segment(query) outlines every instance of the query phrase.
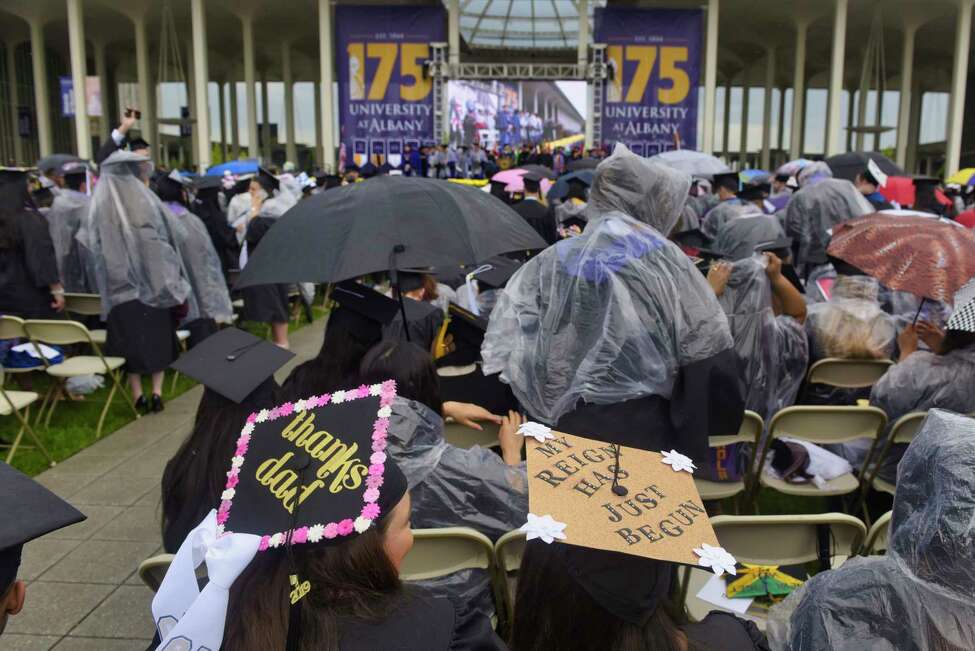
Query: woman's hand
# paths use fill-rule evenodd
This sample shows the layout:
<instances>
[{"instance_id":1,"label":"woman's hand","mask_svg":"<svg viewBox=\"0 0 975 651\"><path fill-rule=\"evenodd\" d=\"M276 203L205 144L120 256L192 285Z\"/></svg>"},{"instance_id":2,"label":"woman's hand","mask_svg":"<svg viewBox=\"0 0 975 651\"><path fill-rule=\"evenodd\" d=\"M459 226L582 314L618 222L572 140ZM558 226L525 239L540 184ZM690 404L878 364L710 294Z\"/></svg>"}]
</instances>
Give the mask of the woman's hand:
<instances>
[{"instance_id":1,"label":"woman's hand","mask_svg":"<svg viewBox=\"0 0 975 651\"><path fill-rule=\"evenodd\" d=\"M518 465L521 461L521 452L524 445L525 437L517 432L524 421L521 415L515 411L509 411L507 416L502 418L498 436L500 445L502 452L502 457L506 464L511 465Z\"/></svg>"},{"instance_id":2,"label":"woman's hand","mask_svg":"<svg viewBox=\"0 0 975 651\"><path fill-rule=\"evenodd\" d=\"M764 255L767 261L766 273L769 279L772 283L776 282L781 276L782 262L780 258L771 252L765 252Z\"/></svg>"},{"instance_id":3,"label":"woman's hand","mask_svg":"<svg viewBox=\"0 0 975 651\"><path fill-rule=\"evenodd\" d=\"M927 321L922 321L917 324L916 329L917 335L920 340L925 343L930 350L936 353L940 351L946 333L936 325Z\"/></svg>"},{"instance_id":4,"label":"woman's hand","mask_svg":"<svg viewBox=\"0 0 975 651\"><path fill-rule=\"evenodd\" d=\"M729 280L732 269L732 265L725 261L718 261L711 264L707 276L707 281L711 286L716 295L720 297L723 293Z\"/></svg>"},{"instance_id":5,"label":"woman's hand","mask_svg":"<svg viewBox=\"0 0 975 651\"><path fill-rule=\"evenodd\" d=\"M907 357L917 351L918 345L918 335L917 328L912 324L908 324L897 337L898 345L900 352L900 361L904 361Z\"/></svg>"},{"instance_id":6,"label":"woman's hand","mask_svg":"<svg viewBox=\"0 0 975 651\"><path fill-rule=\"evenodd\" d=\"M489 422L500 425L502 422L502 417L491 413L482 407L471 403L451 402L445 402L443 405L443 414L445 418L449 417L454 419L454 421L467 427L479 431L483 431L483 427L477 421Z\"/></svg>"}]
</instances>

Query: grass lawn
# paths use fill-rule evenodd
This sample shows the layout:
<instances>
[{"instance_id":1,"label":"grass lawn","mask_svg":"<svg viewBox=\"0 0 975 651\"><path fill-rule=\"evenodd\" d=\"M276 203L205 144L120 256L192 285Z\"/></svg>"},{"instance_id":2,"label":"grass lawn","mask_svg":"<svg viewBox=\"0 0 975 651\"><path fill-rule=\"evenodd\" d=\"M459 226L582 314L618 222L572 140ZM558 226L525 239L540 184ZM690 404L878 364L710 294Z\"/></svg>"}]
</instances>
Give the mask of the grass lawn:
<instances>
[{"instance_id":1,"label":"grass lawn","mask_svg":"<svg viewBox=\"0 0 975 651\"><path fill-rule=\"evenodd\" d=\"M31 424L55 461L60 462L94 443L97 421L110 387L106 377L106 387L86 396L83 401L59 403L48 428L34 425L33 417L40 404L40 399L31 409ZM31 443L25 436L12 461L13 466L30 476L38 474L49 467L40 451L23 447ZM134 416L121 394L116 394L105 420L102 437L109 435L134 420ZM168 402L194 386L196 382L185 376L180 375L172 391L172 371L167 371L164 384L163 401ZM0 443L11 443L19 430L19 424L13 416L0 418ZM28 377L32 390L43 396L47 389L49 381L45 373L30 373ZM267 336L268 326L258 323L242 322L239 327L261 337ZM291 321L289 331L297 330L308 324L303 315L299 322ZM316 321L327 314L327 310L316 304L314 308ZM12 375L7 377L7 389L20 389ZM0 447L0 461L5 461L9 449ZM149 389L147 377L143 383L147 394ZM122 384L128 391L124 376Z\"/></svg>"}]
</instances>

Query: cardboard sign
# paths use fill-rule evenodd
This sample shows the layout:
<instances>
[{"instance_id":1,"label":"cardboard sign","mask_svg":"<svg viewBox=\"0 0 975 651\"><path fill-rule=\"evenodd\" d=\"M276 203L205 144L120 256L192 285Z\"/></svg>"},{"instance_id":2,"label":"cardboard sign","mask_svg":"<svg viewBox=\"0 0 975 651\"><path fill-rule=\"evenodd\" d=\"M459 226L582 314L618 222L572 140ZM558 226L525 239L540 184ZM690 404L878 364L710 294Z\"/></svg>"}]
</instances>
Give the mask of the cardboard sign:
<instances>
[{"instance_id":1,"label":"cardboard sign","mask_svg":"<svg viewBox=\"0 0 975 651\"><path fill-rule=\"evenodd\" d=\"M528 471L530 486L530 512L539 516L550 515L555 520L566 524L564 542L591 548L621 552L643 557L693 565L698 565L698 556L692 551L703 544L719 545L690 471L676 471L664 462L661 454L612 444L554 431L554 438L542 442L526 439ZM619 496L613 491L614 477L627 493Z\"/></svg>"}]
</instances>

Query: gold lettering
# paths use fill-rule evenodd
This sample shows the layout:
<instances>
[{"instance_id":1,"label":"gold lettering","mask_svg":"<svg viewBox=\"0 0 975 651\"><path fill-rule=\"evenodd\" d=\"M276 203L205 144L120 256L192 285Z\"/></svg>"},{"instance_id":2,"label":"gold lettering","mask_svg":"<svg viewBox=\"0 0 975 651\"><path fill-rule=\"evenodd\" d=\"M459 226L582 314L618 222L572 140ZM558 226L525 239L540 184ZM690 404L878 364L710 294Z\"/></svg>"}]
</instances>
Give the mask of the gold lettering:
<instances>
[{"instance_id":1,"label":"gold lettering","mask_svg":"<svg viewBox=\"0 0 975 651\"><path fill-rule=\"evenodd\" d=\"M296 437L314 428L314 415L307 412L301 412L281 431L281 436L287 440L294 441Z\"/></svg>"}]
</instances>

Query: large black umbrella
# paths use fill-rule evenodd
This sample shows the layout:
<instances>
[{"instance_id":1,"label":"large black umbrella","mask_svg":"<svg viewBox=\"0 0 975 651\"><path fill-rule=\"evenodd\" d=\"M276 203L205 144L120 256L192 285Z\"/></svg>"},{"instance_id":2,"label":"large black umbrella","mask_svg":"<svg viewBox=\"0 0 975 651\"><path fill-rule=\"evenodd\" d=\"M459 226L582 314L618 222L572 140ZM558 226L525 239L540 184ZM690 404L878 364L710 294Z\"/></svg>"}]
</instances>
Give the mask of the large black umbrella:
<instances>
[{"instance_id":1,"label":"large black umbrella","mask_svg":"<svg viewBox=\"0 0 975 651\"><path fill-rule=\"evenodd\" d=\"M71 154L60 153L56 153L47 156L39 160L37 164L37 168L42 174L46 174L58 169L66 163L79 161L83 160Z\"/></svg>"},{"instance_id":2,"label":"large black umbrella","mask_svg":"<svg viewBox=\"0 0 975 651\"><path fill-rule=\"evenodd\" d=\"M522 169L551 180L556 180L556 175L552 169L546 166L534 164L527 164L518 166L518 169Z\"/></svg>"},{"instance_id":3,"label":"large black umbrella","mask_svg":"<svg viewBox=\"0 0 975 651\"><path fill-rule=\"evenodd\" d=\"M575 171L585 169L595 169L601 161L599 159L591 158L581 158L579 159L570 159L567 163L567 167L568 171Z\"/></svg>"},{"instance_id":4,"label":"large black umbrella","mask_svg":"<svg viewBox=\"0 0 975 651\"><path fill-rule=\"evenodd\" d=\"M337 188L302 201L280 218L264 237L241 274L237 287L266 284L301 282L336 282L379 271L450 265L476 264L501 253L545 248L546 243L517 213L499 199L476 188L430 179L396 176L378 176L366 181Z\"/></svg>"},{"instance_id":5,"label":"large black umbrella","mask_svg":"<svg viewBox=\"0 0 975 651\"><path fill-rule=\"evenodd\" d=\"M907 176L906 172L889 158L878 152L849 152L843 154L839 154L826 159L825 161L833 173L834 177L854 181L857 175L863 173L866 168L868 161L872 159L878 166L880 170L889 176Z\"/></svg>"}]
</instances>

